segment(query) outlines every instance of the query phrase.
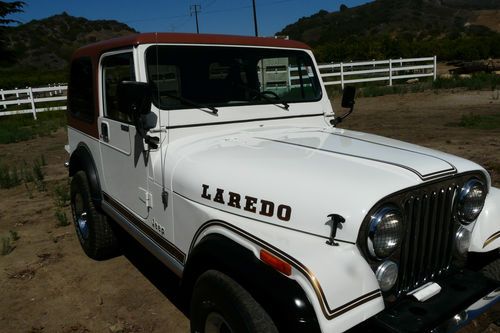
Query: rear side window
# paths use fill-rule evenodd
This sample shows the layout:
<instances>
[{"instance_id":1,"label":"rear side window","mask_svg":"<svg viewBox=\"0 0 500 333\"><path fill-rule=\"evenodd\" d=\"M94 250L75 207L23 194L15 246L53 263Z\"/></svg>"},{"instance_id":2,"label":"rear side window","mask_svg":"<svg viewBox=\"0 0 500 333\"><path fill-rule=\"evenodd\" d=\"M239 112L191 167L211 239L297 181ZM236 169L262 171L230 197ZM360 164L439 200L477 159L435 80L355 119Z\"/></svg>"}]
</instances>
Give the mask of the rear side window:
<instances>
[{"instance_id":1,"label":"rear side window","mask_svg":"<svg viewBox=\"0 0 500 333\"><path fill-rule=\"evenodd\" d=\"M94 102L94 96L93 73L92 62L90 57L83 57L74 60L71 65L69 88L69 98L68 105L70 114L75 117L90 123L93 122L95 113Z\"/></svg>"}]
</instances>

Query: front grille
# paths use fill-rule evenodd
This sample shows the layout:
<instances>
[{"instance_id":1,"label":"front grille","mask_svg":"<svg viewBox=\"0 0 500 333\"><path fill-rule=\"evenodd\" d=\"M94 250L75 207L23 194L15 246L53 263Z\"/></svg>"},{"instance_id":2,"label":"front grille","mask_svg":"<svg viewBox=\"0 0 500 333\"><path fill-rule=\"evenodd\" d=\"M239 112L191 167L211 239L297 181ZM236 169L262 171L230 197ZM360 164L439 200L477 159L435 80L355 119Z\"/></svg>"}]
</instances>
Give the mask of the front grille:
<instances>
[{"instance_id":1,"label":"front grille","mask_svg":"<svg viewBox=\"0 0 500 333\"><path fill-rule=\"evenodd\" d=\"M397 288L397 295L401 295L443 274L448 271L452 260L455 236L458 226L453 217L453 202L458 188L457 183L439 187L435 187L431 190L420 190L406 197L403 204L406 226L405 234L400 253L400 267Z\"/></svg>"}]
</instances>

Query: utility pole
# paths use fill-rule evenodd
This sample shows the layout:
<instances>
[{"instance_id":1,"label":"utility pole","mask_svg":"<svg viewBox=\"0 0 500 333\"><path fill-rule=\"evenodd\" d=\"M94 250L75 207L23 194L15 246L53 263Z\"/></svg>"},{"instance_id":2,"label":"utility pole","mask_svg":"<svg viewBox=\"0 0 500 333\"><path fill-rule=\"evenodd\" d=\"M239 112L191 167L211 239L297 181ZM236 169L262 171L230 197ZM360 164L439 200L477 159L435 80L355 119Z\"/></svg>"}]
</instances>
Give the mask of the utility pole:
<instances>
[{"instance_id":1,"label":"utility pole","mask_svg":"<svg viewBox=\"0 0 500 333\"><path fill-rule=\"evenodd\" d=\"M192 17L193 13L195 14L196 22L196 29L198 34L200 33L199 30L198 14L201 10L201 5L198 4L192 5L190 7L191 12L190 13Z\"/></svg>"},{"instance_id":2,"label":"utility pole","mask_svg":"<svg viewBox=\"0 0 500 333\"><path fill-rule=\"evenodd\" d=\"M256 5L255 0L251 0L253 1L253 14L254 22L255 36L258 37L258 27L257 22Z\"/></svg>"}]
</instances>

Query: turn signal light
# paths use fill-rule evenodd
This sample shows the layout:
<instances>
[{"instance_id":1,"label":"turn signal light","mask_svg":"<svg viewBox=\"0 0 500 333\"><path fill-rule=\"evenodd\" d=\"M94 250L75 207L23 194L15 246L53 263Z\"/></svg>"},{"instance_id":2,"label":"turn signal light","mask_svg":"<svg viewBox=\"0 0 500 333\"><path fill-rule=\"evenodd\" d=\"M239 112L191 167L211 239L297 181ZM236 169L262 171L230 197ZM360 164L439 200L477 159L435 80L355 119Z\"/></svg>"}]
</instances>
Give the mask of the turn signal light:
<instances>
[{"instance_id":1,"label":"turn signal light","mask_svg":"<svg viewBox=\"0 0 500 333\"><path fill-rule=\"evenodd\" d=\"M290 264L264 250L260 250L260 259L264 262L283 274L289 276L291 275L292 268Z\"/></svg>"}]
</instances>

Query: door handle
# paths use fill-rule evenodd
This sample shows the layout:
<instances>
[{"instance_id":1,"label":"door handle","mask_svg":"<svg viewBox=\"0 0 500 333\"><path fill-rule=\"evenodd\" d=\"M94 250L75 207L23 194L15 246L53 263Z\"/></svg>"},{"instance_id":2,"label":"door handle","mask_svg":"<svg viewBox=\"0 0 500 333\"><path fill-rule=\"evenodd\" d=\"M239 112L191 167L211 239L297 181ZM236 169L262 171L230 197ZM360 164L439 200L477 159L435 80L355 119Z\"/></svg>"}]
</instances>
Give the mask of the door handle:
<instances>
[{"instance_id":1,"label":"door handle","mask_svg":"<svg viewBox=\"0 0 500 333\"><path fill-rule=\"evenodd\" d=\"M103 123L105 122L101 123L101 137L104 142L109 142L109 134L108 127L107 123Z\"/></svg>"}]
</instances>

